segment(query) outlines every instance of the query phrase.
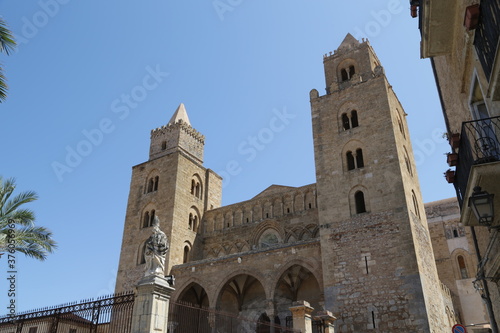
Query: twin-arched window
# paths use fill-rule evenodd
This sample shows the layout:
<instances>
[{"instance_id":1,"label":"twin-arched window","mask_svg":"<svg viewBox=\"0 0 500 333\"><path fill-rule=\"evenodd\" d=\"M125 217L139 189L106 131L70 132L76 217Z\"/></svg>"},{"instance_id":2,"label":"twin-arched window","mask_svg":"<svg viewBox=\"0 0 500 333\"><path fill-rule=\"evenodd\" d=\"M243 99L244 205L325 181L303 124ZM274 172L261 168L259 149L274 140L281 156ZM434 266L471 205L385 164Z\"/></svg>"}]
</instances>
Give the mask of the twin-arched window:
<instances>
[{"instance_id":1,"label":"twin-arched window","mask_svg":"<svg viewBox=\"0 0 500 333\"><path fill-rule=\"evenodd\" d=\"M146 193L151 193L149 192L157 191L158 190L159 176L157 176L149 178L148 182L147 187Z\"/></svg>"},{"instance_id":2,"label":"twin-arched window","mask_svg":"<svg viewBox=\"0 0 500 333\"><path fill-rule=\"evenodd\" d=\"M190 193L196 197L200 199L202 199L203 195L203 190L201 181L198 176L199 175L194 175L191 181L191 188Z\"/></svg>"},{"instance_id":3,"label":"twin-arched window","mask_svg":"<svg viewBox=\"0 0 500 333\"><path fill-rule=\"evenodd\" d=\"M343 130L348 130L359 126L358 115L357 110L353 110L349 113L351 114L345 113L344 112L341 116L342 126Z\"/></svg>"},{"instance_id":4,"label":"twin-arched window","mask_svg":"<svg viewBox=\"0 0 500 333\"><path fill-rule=\"evenodd\" d=\"M355 73L355 67L352 65L347 68L343 68L341 71L341 80L342 82L350 80L354 75Z\"/></svg>"},{"instance_id":5,"label":"twin-arched window","mask_svg":"<svg viewBox=\"0 0 500 333\"><path fill-rule=\"evenodd\" d=\"M197 232L199 225L198 217L196 214L190 213L189 215L189 219L188 226L189 230L194 230L192 231Z\"/></svg>"},{"instance_id":6,"label":"twin-arched window","mask_svg":"<svg viewBox=\"0 0 500 333\"><path fill-rule=\"evenodd\" d=\"M361 168L364 167L364 163L362 149L360 148L353 153L352 151L348 151L346 154L347 168L349 170L353 170L357 168Z\"/></svg>"},{"instance_id":7,"label":"twin-arched window","mask_svg":"<svg viewBox=\"0 0 500 333\"><path fill-rule=\"evenodd\" d=\"M154 224L153 223L155 216L155 211L154 209L150 211L146 211L143 216L142 227L145 228L150 227Z\"/></svg>"}]
</instances>

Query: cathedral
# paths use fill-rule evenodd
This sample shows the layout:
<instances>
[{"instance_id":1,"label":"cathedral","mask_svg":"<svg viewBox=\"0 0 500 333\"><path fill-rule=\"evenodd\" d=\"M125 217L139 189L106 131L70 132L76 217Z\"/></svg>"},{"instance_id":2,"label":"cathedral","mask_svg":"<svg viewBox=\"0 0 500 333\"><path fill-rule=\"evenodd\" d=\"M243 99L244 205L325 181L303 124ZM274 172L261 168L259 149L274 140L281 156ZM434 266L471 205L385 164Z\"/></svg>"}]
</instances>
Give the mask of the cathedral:
<instances>
[{"instance_id":1,"label":"cathedral","mask_svg":"<svg viewBox=\"0 0 500 333\"><path fill-rule=\"evenodd\" d=\"M313 88L310 95L316 176L316 183L297 187L272 185L249 200L221 207L222 177L203 165L205 137L192 127L184 105L180 105L166 125L151 131L149 160L133 167L116 287L117 292L132 290L145 271L144 251L155 217L159 218L161 230L167 235L170 245L165 264L165 275L175 275L175 291L172 296L172 302L181 301L257 320L264 316L277 323L284 323L294 302L306 300L316 312L329 311L336 317L335 332L449 332L459 317L460 293L454 286L455 279L452 275L448 288L441 282L432 242L446 242L447 236L465 237L465 230L440 224L434 228L438 238L431 235L421 194L404 110L387 79L380 61L367 40L358 41L348 33L338 49L323 58L327 93L323 95ZM439 208L432 206L433 219L443 224ZM469 255L462 250L462 261L472 269ZM456 272L464 277L461 265ZM452 257L446 247L444 256Z\"/></svg>"}]
</instances>

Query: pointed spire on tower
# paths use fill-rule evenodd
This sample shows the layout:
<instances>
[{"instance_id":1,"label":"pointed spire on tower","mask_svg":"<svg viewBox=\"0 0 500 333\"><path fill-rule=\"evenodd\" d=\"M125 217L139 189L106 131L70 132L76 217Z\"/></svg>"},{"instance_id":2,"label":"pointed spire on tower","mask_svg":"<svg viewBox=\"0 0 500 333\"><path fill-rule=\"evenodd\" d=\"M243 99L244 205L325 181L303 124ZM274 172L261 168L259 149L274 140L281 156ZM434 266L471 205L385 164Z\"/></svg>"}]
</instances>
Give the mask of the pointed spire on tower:
<instances>
[{"instance_id":1,"label":"pointed spire on tower","mask_svg":"<svg viewBox=\"0 0 500 333\"><path fill-rule=\"evenodd\" d=\"M359 45L361 43L356 39L349 33L348 33L340 45L338 49L351 48Z\"/></svg>"},{"instance_id":2,"label":"pointed spire on tower","mask_svg":"<svg viewBox=\"0 0 500 333\"><path fill-rule=\"evenodd\" d=\"M170 125L174 124L180 121L187 124L187 125L191 126L187 112L183 103L181 103L178 107L177 109L170 120L167 126Z\"/></svg>"}]
</instances>

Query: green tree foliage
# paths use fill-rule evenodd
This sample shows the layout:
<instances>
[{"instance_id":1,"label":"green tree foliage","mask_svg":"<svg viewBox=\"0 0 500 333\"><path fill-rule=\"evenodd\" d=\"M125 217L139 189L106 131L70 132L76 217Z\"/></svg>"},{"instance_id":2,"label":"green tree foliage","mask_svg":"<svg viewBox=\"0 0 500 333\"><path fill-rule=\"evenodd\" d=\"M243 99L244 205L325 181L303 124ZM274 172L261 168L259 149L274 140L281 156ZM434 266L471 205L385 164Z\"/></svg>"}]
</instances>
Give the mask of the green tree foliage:
<instances>
[{"instance_id":1,"label":"green tree foliage","mask_svg":"<svg viewBox=\"0 0 500 333\"><path fill-rule=\"evenodd\" d=\"M25 254L26 256L41 260L45 260L48 254L53 252L57 246L55 242L52 238L52 234L48 229L39 226L35 226L35 217L34 212L21 206L38 199L37 193L30 191L14 194L14 191L16 186L14 178L4 180L0 175L0 252L6 252L10 249L14 249L17 252ZM8 247L9 243L13 245Z\"/></svg>"},{"instance_id":2,"label":"green tree foliage","mask_svg":"<svg viewBox=\"0 0 500 333\"><path fill-rule=\"evenodd\" d=\"M4 53L8 55L15 49L16 43L13 36L11 32L8 28L4 20L0 16L0 52ZM2 66L0 66L0 103L5 101L8 87L7 85Z\"/></svg>"}]
</instances>

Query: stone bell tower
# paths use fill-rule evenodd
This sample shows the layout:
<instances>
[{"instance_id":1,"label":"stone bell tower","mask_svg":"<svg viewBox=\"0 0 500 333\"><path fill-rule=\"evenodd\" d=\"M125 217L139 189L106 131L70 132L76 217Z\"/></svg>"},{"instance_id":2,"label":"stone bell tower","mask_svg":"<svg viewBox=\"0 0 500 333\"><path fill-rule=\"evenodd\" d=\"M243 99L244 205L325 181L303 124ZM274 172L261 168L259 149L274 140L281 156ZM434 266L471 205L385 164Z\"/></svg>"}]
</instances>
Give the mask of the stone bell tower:
<instances>
[{"instance_id":1,"label":"stone bell tower","mask_svg":"<svg viewBox=\"0 0 500 333\"><path fill-rule=\"evenodd\" d=\"M326 84L326 94L321 97L316 89L310 92L318 197L318 204L324 283L325 307L337 316L337 332L445 332L448 324L432 249L404 111L385 75L384 70L368 41L359 42L348 33L338 50L324 57Z\"/></svg>"},{"instance_id":2,"label":"stone bell tower","mask_svg":"<svg viewBox=\"0 0 500 333\"><path fill-rule=\"evenodd\" d=\"M145 242L151 234L155 216L159 218L160 228L168 237L170 248L167 254L165 265L165 275L169 275L172 266L183 263L199 254L198 235L204 226L200 224L205 210L219 207L221 203L222 178L203 166L204 136L191 126L184 104L180 104L168 124L151 131L151 139L149 160L133 167L119 265L116 287L116 292L131 290L143 275L145 269L144 250Z\"/></svg>"}]
</instances>

